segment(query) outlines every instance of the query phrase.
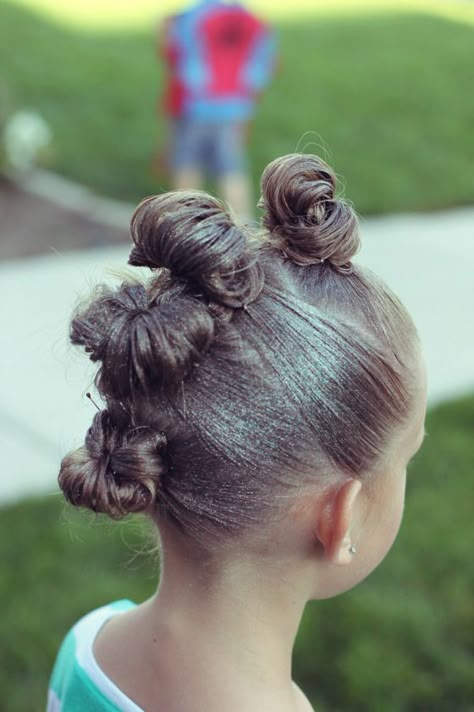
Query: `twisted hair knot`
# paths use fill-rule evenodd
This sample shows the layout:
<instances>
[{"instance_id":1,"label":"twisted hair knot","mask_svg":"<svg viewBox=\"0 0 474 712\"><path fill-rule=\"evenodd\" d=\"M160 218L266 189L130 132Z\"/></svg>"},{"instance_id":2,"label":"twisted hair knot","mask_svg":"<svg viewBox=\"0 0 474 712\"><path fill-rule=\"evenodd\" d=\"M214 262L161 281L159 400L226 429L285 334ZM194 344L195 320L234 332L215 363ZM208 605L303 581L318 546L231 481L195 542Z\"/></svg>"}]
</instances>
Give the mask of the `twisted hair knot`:
<instances>
[{"instance_id":1,"label":"twisted hair knot","mask_svg":"<svg viewBox=\"0 0 474 712\"><path fill-rule=\"evenodd\" d=\"M336 177L332 169L319 157L305 154L292 154L272 161L263 173L261 186L262 190L261 206L264 210L263 223L270 234L270 243L283 252L286 257L295 263L303 266L327 261L339 271L350 271L350 261L360 246L357 217L349 204L335 196Z\"/></svg>"},{"instance_id":2,"label":"twisted hair knot","mask_svg":"<svg viewBox=\"0 0 474 712\"><path fill-rule=\"evenodd\" d=\"M143 512L149 510L157 500L159 489L159 480L166 470L164 455L166 447L166 439L164 435L146 427L131 428L124 430L117 428L108 410L103 410L96 414L87 433L84 446L66 456L62 461L59 479L60 486L69 502L77 506L85 506L96 512L105 513L117 520L130 512Z\"/></svg>"},{"instance_id":3,"label":"twisted hair knot","mask_svg":"<svg viewBox=\"0 0 474 712\"><path fill-rule=\"evenodd\" d=\"M257 260L257 246L248 241L245 230L234 223L229 213L219 200L199 191L178 191L148 198L139 205L132 218L131 233L135 245L130 254L129 264L136 266L147 266L151 268L166 267L174 276L179 277L200 288L209 299L233 309L242 307L255 300L263 287L263 271Z\"/></svg>"},{"instance_id":4,"label":"twisted hair knot","mask_svg":"<svg viewBox=\"0 0 474 712\"><path fill-rule=\"evenodd\" d=\"M117 291L102 288L99 297L86 310L72 321L71 343L83 345L93 361L103 361L97 380L98 387L108 398L119 399L125 398L135 391L162 391L172 389L185 378L208 350L214 338L215 322L210 310L203 302L178 288L152 298L143 284L127 284Z\"/></svg>"}]
</instances>

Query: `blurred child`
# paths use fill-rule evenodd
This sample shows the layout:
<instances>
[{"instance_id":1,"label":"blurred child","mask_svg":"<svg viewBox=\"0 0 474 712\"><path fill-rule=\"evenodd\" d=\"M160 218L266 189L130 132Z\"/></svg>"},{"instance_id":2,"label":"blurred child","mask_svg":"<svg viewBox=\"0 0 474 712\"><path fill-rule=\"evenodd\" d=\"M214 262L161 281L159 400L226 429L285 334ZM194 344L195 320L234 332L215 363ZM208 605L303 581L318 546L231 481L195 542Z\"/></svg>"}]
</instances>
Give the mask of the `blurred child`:
<instances>
[{"instance_id":1,"label":"blurred child","mask_svg":"<svg viewBox=\"0 0 474 712\"><path fill-rule=\"evenodd\" d=\"M124 600L103 606L82 618L63 641L51 680L48 711L259 712L309 712L313 708L291 677L292 648L306 602L338 595L364 579L384 557L394 541L402 518L407 463L423 442L426 397L424 368L415 328L408 313L386 285L372 273L350 262L359 246L357 219L350 206L335 195L335 173L319 157L295 154L278 159L266 168L262 181L263 228L257 237L236 224L219 201L200 191L174 192L146 199L137 209L130 225L134 244L128 263L152 269L149 280L132 280L114 289L103 287L72 321L71 337L99 366L96 384L105 408L95 415L83 446L63 459L58 482L70 503L118 518L141 511L158 527L161 550L161 574L157 593L140 605Z\"/></svg>"},{"instance_id":2,"label":"blurred child","mask_svg":"<svg viewBox=\"0 0 474 712\"><path fill-rule=\"evenodd\" d=\"M200 188L206 176L214 180L222 197L230 204L239 216L246 218L251 216L251 188L248 173L246 145L249 123L254 114L258 97L271 78L275 62L275 36L268 26L238 3L227 3L220 0L200 0L183 12L167 19L159 46L160 59L164 57L168 71L167 85L164 100L164 108L170 122L168 157L172 186L176 189Z\"/></svg>"}]
</instances>

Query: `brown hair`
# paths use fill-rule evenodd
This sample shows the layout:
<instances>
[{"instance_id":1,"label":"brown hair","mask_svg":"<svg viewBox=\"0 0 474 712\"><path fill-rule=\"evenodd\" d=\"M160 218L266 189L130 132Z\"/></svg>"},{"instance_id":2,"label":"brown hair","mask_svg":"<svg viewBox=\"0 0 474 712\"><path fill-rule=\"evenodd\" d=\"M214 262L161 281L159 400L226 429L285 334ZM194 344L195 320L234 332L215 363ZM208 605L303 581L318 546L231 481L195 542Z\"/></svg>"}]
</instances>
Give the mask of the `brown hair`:
<instances>
[{"instance_id":1,"label":"brown hair","mask_svg":"<svg viewBox=\"0 0 474 712\"><path fill-rule=\"evenodd\" d=\"M405 423L411 407L415 331L410 318L397 299L377 277L349 262L359 246L357 219L351 207L336 196L333 170L316 156L294 154L273 161L262 177L263 234L255 235L237 226L219 201L201 192L177 192L149 198L138 207L130 225L134 244L129 263L153 269L148 283L125 283L113 291L102 286L91 303L72 320L71 339L100 364L96 384L107 408L96 415L83 447L63 458L58 482L69 502L117 517L139 511L166 518L180 531L208 549L267 522L295 488L335 469L352 476L368 475L379 462L394 431Z\"/></svg>"}]
</instances>

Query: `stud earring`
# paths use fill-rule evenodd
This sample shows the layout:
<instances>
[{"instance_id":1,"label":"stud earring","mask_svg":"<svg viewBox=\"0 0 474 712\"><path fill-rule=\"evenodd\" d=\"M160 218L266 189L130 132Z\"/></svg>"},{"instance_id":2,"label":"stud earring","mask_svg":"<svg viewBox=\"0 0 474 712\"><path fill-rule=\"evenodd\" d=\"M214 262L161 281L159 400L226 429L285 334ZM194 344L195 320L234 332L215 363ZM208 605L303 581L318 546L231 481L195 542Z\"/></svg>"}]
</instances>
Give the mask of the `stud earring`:
<instances>
[{"instance_id":1,"label":"stud earring","mask_svg":"<svg viewBox=\"0 0 474 712\"><path fill-rule=\"evenodd\" d=\"M348 549L349 553L353 555L356 554L357 550L356 546L353 544L351 544Z\"/></svg>"}]
</instances>

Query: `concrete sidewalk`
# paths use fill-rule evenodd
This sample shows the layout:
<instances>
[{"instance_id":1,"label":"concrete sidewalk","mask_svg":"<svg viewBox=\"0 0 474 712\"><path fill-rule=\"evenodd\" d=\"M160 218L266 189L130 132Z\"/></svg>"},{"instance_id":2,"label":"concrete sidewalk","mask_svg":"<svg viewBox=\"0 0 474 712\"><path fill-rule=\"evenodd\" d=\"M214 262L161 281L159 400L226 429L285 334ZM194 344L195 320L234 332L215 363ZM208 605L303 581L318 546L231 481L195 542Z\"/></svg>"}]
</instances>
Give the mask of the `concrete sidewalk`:
<instances>
[{"instance_id":1,"label":"concrete sidewalk","mask_svg":"<svg viewBox=\"0 0 474 712\"><path fill-rule=\"evenodd\" d=\"M103 279L106 270L125 267L128 251L125 247L116 247L83 252L51 255L0 263L0 330L3 346L0 352L0 445L4 461L0 481L0 502L10 501L29 493L55 491L60 458L68 449L81 443L95 410L85 395L92 382L93 372L87 359L68 345L67 336L70 314L81 295L87 294L93 284ZM421 335L428 365L430 403L436 402L474 389L474 207L430 215L412 215L367 219L362 222L363 248L357 259L384 277L402 299L414 317Z\"/></svg>"}]
</instances>

